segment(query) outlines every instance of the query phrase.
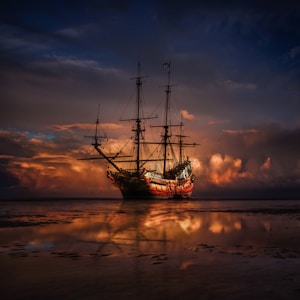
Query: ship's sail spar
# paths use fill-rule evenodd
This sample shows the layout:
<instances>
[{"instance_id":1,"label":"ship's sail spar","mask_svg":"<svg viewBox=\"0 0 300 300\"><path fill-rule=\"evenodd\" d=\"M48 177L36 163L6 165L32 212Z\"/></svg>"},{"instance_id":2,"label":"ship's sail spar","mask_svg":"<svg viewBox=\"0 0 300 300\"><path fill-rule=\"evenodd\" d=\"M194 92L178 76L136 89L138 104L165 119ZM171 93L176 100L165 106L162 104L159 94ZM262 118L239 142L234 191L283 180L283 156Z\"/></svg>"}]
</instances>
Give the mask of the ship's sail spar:
<instances>
[{"instance_id":1,"label":"ship's sail spar","mask_svg":"<svg viewBox=\"0 0 300 300\"><path fill-rule=\"evenodd\" d=\"M145 117L141 115L141 90L143 79L147 76L142 76L140 62L138 65L137 76L133 78L136 84L136 114L135 118L127 120L136 122L133 129L134 135L134 146L135 152L132 157L124 156L120 156L120 150L116 155L112 156L107 155L101 146L100 139L104 137L98 136L98 131L99 117L97 116L95 135L92 144L98 153L100 159L105 159L114 169L108 168L107 173L108 178L121 192L124 199L130 199L134 200L145 199L160 199L183 198L189 198L192 194L194 178L191 162L188 157L184 158L183 151L183 147L196 145L183 142L184 135L182 133L183 122L177 125L171 124L169 115L171 87L170 78L171 74L170 69L172 64L168 62L162 65L167 69L167 83L165 91L166 95L165 106L164 124L150 127L160 127L164 130L161 135L161 141L157 142L149 141L145 141L144 133L145 129L142 124L145 119L151 119L155 117ZM162 156L158 157L154 157L154 153L149 154L146 158L142 156L142 146L148 145L162 145ZM172 141L171 127L178 126L181 132L176 136L179 140L176 142ZM175 154L174 144L178 147L178 154L177 159L171 160L168 156L169 151ZM131 168L120 167L126 163L134 163L135 167ZM169 169L168 167L170 159L173 164ZM162 170L157 167L158 163L162 164Z\"/></svg>"}]
</instances>

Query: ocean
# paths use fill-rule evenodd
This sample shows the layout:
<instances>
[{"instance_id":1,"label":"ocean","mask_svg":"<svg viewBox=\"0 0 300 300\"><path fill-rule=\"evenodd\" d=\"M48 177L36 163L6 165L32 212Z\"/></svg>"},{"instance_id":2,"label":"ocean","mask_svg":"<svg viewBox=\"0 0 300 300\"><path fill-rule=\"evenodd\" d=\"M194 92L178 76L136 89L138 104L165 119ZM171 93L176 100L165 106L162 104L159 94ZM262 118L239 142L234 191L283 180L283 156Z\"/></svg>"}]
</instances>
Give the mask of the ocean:
<instances>
[{"instance_id":1,"label":"ocean","mask_svg":"<svg viewBox=\"0 0 300 300\"><path fill-rule=\"evenodd\" d=\"M33 199L0 201L0 268L2 272L0 287L5 299L180 299L184 298L189 299L297 299L300 295L300 200L206 200L150 201L123 201L119 199Z\"/></svg>"}]
</instances>

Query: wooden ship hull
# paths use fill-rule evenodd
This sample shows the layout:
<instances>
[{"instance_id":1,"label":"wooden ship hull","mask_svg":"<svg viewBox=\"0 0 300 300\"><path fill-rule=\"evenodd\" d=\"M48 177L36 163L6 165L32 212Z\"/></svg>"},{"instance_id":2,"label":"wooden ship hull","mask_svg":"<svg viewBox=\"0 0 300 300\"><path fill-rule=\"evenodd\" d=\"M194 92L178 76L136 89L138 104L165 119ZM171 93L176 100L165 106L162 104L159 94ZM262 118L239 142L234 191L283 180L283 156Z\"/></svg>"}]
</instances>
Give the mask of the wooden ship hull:
<instances>
[{"instance_id":1,"label":"wooden ship hull","mask_svg":"<svg viewBox=\"0 0 300 300\"><path fill-rule=\"evenodd\" d=\"M137 200L142 199L186 199L192 196L194 177L192 173L191 165L189 161L187 161L182 170L175 178L163 178L161 175L154 172L149 172L145 170L141 173L131 173L124 170L119 172L113 172L109 170L107 172L107 177L111 183L117 187L121 192L124 200L125 199Z\"/></svg>"}]
</instances>

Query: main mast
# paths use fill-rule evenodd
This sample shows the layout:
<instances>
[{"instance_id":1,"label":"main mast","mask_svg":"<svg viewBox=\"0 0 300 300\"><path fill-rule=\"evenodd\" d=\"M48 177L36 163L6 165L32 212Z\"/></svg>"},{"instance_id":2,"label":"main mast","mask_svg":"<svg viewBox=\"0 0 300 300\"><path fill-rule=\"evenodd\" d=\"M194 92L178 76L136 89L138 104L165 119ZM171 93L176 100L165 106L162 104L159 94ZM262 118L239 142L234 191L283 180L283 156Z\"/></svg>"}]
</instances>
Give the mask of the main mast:
<instances>
[{"instance_id":1,"label":"main mast","mask_svg":"<svg viewBox=\"0 0 300 300\"><path fill-rule=\"evenodd\" d=\"M167 83L165 92L166 92L165 111L165 123L163 127L164 128L163 143L163 174L165 177L166 171L167 151L168 144L168 140L170 136L168 132L169 130L169 123L168 125L169 119L169 102L171 90L170 79L170 62L166 62L168 63L164 63L163 66L167 67Z\"/></svg>"},{"instance_id":2,"label":"main mast","mask_svg":"<svg viewBox=\"0 0 300 300\"><path fill-rule=\"evenodd\" d=\"M136 157L136 171L138 174L140 167L140 151L142 132L144 131L141 126L141 118L140 114L141 106L141 100L140 93L141 95L142 78L147 77L145 76L141 76L141 70L140 62L138 62L138 64L137 77L136 77L132 79L136 79L136 90L137 88L136 96L136 100L137 108L136 117L135 122L136 120L136 126L133 130L135 133L135 142L137 146Z\"/></svg>"}]
</instances>

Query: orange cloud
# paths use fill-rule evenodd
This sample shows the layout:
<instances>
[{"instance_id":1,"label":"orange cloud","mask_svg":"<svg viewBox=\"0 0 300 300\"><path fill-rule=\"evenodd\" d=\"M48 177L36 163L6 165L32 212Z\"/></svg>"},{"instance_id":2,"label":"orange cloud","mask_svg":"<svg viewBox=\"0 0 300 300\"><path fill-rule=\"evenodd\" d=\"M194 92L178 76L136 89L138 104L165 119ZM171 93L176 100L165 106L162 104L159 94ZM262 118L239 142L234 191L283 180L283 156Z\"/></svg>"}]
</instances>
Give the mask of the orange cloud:
<instances>
[{"instance_id":1,"label":"orange cloud","mask_svg":"<svg viewBox=\"0 0 300 300\"><path fill-rule=\"evenodd\" d=\"M108 187L107 180L105 174L106 170L106 166L95 162L87 162L79 161L67 156L42 155L44 156L38 156L32 159L23 159L19 161L11 161L9 165L9 169L12 174L19 179L20 185L25 188L33 190L39 194L48 195L57 195L61 196L70 195L72 196L77 195L101 196L101 193L112 194L108 191L113 190L112 186Z\"/></svg>"},{"instance_id":2,"label":"orange cloud","mask_svg":"<svg viewBox=\"0 0 300 300\"><path fill-rule=\"evenodd\" d=\"M195 118L196 117L192 114L191 114L186 110L181 110L180 112L182 117L187 120L194 120Z\"/></svg>"},{"instance_id":3,"label":"orange cloud","mask_svg":"<svg viewBox=\"0 0 300 300\"><path fill-rule=\"evenodd\" d=\"M113 186L107 184L106 173L107 164L96 161L80 161L76 159L94 151L92 147L85 144L81 146L76 139L67 136L63 139L59 136L52 140L45 140L45 135L37 135L33 138L26 138L27 133L23 134L5 132L0 134L0 136L4 136L7 147L11 145L11 149L6 149L12 153L11 155L6 154L2 154L0 158L5 159L5 171L18 180L18 186L37 195L48 196L55 195L60 196L89 195L95 197L103 195L112 195L117 193Z\"/></svg>"},{"instance_id":4,"label":"orange cloud","mask_svg":"<svg viewBox=\"0 0 300 300\"><path fill-rule=\"evenodd\" d=\"M239 158L235 159L228 155L226 155L223 159L222 155L217 153L211 156L209 164L209 169L210 175L209 173L210 181L213 183L219 185L223 185L231 182L235 179L237 178L244 177L245 175L246 174L241 172L242 162Z\"/></svg>"},{"instance_id":5,"label":"orange cloud","mask_svg":"<svg viewBox=\"0 0 300 300\"><path fill-rule=\"evenodd\" d=\"M270 169L271 165L271 159L272 158L268 157L267 158L263 164L260 168L260 170L264 172L265 171Z\"/></svg>"},{"instance_id":6,"label":"orange cloud","mask_svg":"<svg viewBox=\"0 0 300 300\"><path fill-rule=\"evenodd\" d=\"M239 135L248 134L252 134L259 133L259 130L255 129L248 129L244 130L223 130L223 132L233 135Z\"/></svg>"},{"instance_id":7,"label":"orange cloud","mask_svg":"<svg viewBox=\"0 0 300 300\"><path fill-rule=\"evenodd\" d=\"M63 131L67 132L72 133L79 130L82 131L89 131L94 132L95 128L95 124L91 123L76 123L72 124L64 124L66 125L58 124L54 124L47 127L55 132L63 132ZM116 123L101 123L101 129L105 129L118 130L124 128L124 126Z\"/></svg>"},{"instance_id":8,"label":"orange cloud","mask_svg":"<svg viewBox=\"0 0 300 300\"><path fill-rule=\"evenodd\" d=\"M86 126L81 124L56 125L55 137L48 140L46 134L0 130L0 156L2 163L1 179L6 190L20 187L38 195L73 195L108 196L117 197L121 196L119 190L107 183L106 174L107 162L102 160L79 161L78 158L100 157L89 142L83 138L84 132L80 132L80 128L84 128L93 132L94 127L90 125ZM247 188L247 190L291 185L299 187L300 161L296 146L298 142L299 130L282 131L272 127L267 129L225 130L220 138L215 139L206 137L200 140L201 146L189 150L189 156L193 163L193 171L196 176L194 195L214 191L219 187L220 195L224 189L232 190ZM123 139L123 130L115 130L113 138L103 140L101 147L109 155L113 155L119 152L121 156L128 154L133 139ZM186 222L182 222L182 227L187 228L192 227ZM129 122L123 126L132 126Z\"/></svg>"}]
</instances>

